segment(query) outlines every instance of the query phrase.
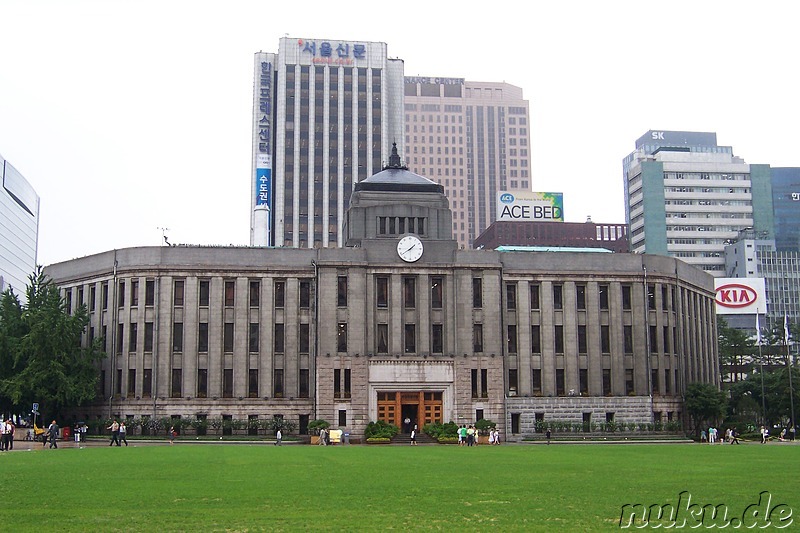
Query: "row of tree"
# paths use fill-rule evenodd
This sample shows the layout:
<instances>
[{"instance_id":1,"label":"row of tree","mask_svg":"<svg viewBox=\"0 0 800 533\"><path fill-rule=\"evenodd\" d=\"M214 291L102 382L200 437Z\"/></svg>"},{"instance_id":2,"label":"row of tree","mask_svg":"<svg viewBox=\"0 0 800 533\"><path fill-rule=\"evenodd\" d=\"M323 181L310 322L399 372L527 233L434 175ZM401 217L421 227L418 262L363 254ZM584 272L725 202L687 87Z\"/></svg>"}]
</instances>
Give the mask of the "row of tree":
<instances>
[{"instance_id":1,"label":"row of tree","mask_svg":"<svg viewBox=\"0 0 800 533\"><path fill-rule=\"evenodd\" d=\"M38 403L43 419L57 418L63 409L75 407L95 399L99 379L97 362L104 357L100 338L95 339L89 347L83 347L81 341L90 321L84 304L70 314L58 288L39 267L29 278L24 304L11 288L0 294L0 412L5 416L30 413L33 403Z\"/></svg>"}]
</instances>

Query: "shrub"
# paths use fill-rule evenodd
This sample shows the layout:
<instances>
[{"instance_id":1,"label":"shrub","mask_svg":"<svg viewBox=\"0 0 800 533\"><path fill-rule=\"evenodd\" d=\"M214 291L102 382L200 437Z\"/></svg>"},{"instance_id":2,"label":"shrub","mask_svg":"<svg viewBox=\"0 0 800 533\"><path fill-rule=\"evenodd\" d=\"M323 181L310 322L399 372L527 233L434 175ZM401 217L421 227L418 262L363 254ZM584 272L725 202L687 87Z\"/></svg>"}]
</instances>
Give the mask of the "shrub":
<instances>
[{"instance_id":1,"label":"shrub","mask_svg":"<svg viewBox=\"0 0 800 533\"><path fill-rule=\"evenodd\" d=\"M391 438L387 437L371 437L366 439L366 442L372 444L378 444L387 443L391 442Z\"/></svg>"},{"instance_id":2,"label":"shrub","mask_svg":"<svg viewBox=\"0 0 800 533\"><path fill-rule=\"evenodd\" d=\"M480 435L488 435L489 430L491 430L495 428L497 424L489 419L481 419L476 422L475 426L478 431Z\"/></svg>"},{"instance_id":3,"label":"shrub","mask_svg":"<svg viewBox=\"0 0 800 533\"><path fill-rule=\"evenodd\" d=\"M437 439L438 442L442 444L457 444L458 442L458 437L456 436L439 436Z\"/></svg>"},{"instance_id":4,"label":"shrub","mask_svg":"<svg viewBox=\"0 0 800 533\"><path fill-rule=\"evenodd\" d=\"M369 441L370 438L379 437L390 438L394 436L399 432L399 428L382 420L379 420L375 422L370 422L365 429L365 438Z\"/></svg>"},{"instance_id":5,"label":"shrub","mask_svg":"<svg viewBox=\"0 0 800 533\"><path fill-rule=\"evenodd\" d=\"M330 427L330 423L323 419L318 419L311 421L308 425L308 429L310 434L314 435L318 434L320 429L324 428L327 429Z\"/></svg>"},{"instance_id":6,"label":"shrub","mask_svg":"<svg viewBox=\"0 0 800 533\"><path fill-rule=\"evenodd\" d=\"M432 423L426 424L423 428L423 432L432 437L432 438L449 437L455 437L457 441L458 425L454 422L449 422L445 424L439 423Z\"/></svg>"}]
</instances>

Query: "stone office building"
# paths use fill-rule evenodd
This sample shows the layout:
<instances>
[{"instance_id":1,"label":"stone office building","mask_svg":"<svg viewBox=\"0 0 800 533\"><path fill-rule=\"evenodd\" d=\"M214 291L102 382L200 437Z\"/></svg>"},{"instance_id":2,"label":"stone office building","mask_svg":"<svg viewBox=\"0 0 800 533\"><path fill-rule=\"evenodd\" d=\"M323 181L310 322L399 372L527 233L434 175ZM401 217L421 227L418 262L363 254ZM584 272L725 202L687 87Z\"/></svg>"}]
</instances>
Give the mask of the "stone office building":
<instances>
[{"instance_id":1,"label":"stone office building","mask_svg":"<svg viewBox=\"0 0 800 533\"><path fill-rule=\"evenodd\" d=\"M495 420L506 437L513 440L532 433L536 420L647 422L658 416L682 416L681 398L687 384L696 381L719 383L712 276L670 257L590 252L538 253L461 250L453 238L451 213L441 185L405 170L395 152L387 168L356 185L346 221L346 248L290 249L173 246L120 249L52 265L45 270L61 286L71 307L86 303L92 320L84 340L103 335L109 357L103 361L98 401L75 414L90 419L111 416L271 418L278 414L297 423L302 434L311 419L324 419L359 436L370 421L382 419L400 426L405 417L421 425L431 421L471 423L482 417Z\"/></svg>"}]
</instances>

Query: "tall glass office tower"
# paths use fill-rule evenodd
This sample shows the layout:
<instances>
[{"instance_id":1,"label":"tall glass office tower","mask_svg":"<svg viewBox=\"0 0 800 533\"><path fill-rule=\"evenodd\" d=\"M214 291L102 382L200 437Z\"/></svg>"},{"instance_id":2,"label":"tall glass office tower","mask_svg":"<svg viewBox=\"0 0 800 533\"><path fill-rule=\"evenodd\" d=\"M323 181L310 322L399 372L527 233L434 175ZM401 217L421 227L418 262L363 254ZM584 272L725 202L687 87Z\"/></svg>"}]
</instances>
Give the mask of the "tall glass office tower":
<instances>
[{"instance_id":1,"label":"tall glass office tower","mask_svg":"<svg viewBox=\"0 0 800 533\"><path fill-rule=\"evenodd\" d=\"M39 211L39 197L33 188L16 168L0 155L0 181L3 185L0 189L0 292L10 287L24 300L29 275L36 269L37 255Z\"/></svg>"}]
</instances>

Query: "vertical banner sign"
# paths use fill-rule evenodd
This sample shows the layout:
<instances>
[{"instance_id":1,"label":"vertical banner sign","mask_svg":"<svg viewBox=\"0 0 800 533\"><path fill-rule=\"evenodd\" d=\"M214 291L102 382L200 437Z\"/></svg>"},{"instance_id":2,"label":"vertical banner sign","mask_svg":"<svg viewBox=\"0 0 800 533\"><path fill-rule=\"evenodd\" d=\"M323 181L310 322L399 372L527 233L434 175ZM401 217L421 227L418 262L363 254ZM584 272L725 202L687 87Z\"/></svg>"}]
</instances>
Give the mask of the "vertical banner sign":
<instances>
[{"instance_id":1,"label":"vertical banner sign","mask_svg":"<svg viewBox=\"0 0 800 533\"><path fill-rule=\"evenodd\" d=\"M256 177L257 182L256 185L256 206L265 206L271 210L272 199L271 198L271 171L272 163L270 154L257 154Z\"/></svg>"}]
</instances>

